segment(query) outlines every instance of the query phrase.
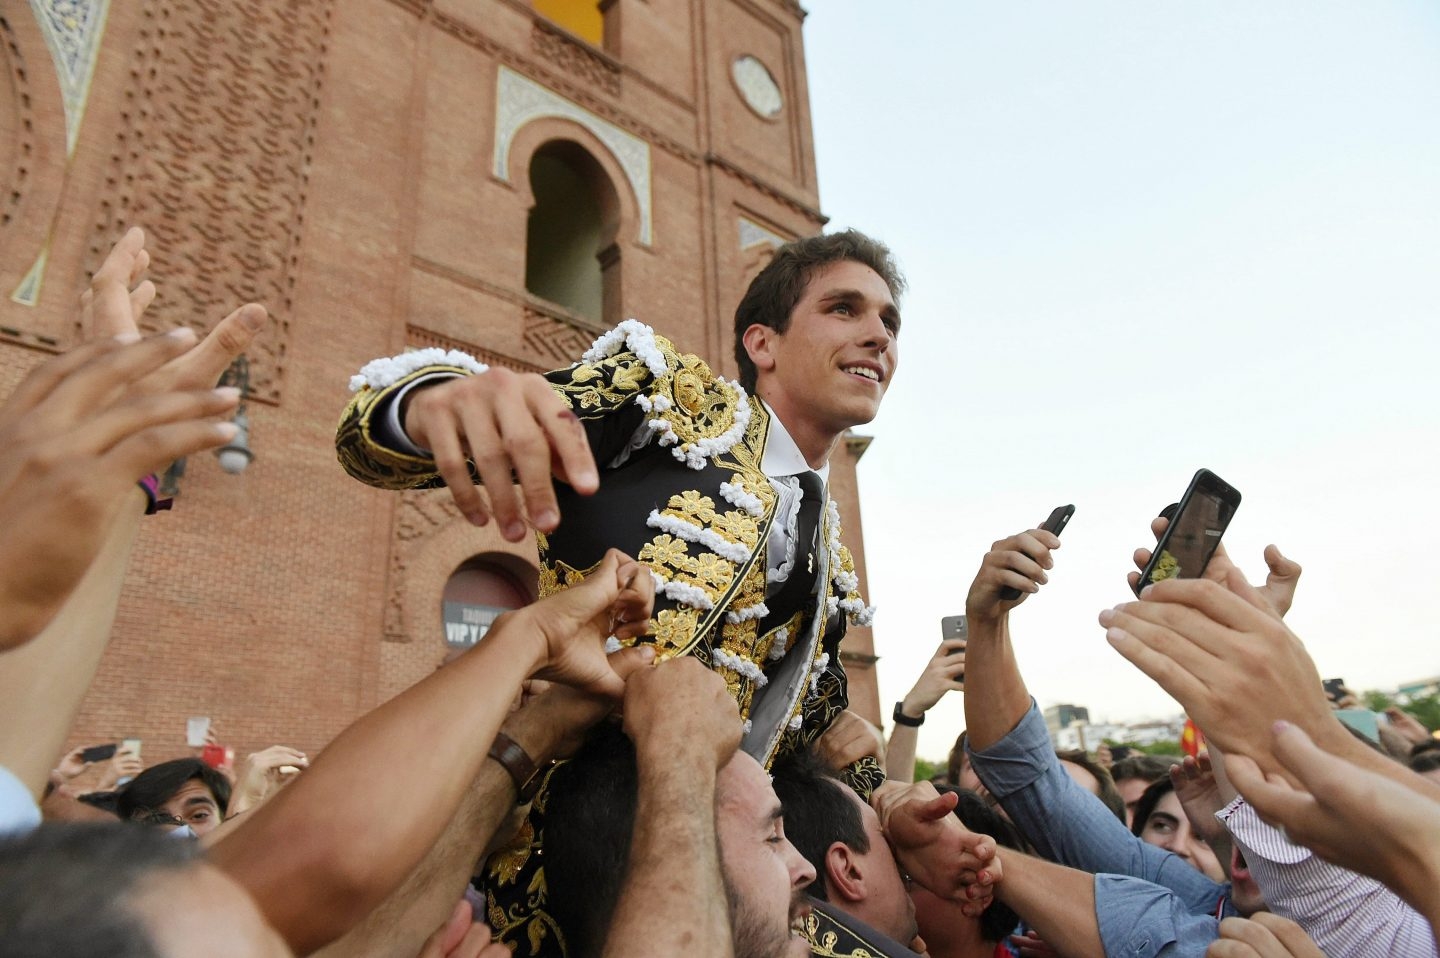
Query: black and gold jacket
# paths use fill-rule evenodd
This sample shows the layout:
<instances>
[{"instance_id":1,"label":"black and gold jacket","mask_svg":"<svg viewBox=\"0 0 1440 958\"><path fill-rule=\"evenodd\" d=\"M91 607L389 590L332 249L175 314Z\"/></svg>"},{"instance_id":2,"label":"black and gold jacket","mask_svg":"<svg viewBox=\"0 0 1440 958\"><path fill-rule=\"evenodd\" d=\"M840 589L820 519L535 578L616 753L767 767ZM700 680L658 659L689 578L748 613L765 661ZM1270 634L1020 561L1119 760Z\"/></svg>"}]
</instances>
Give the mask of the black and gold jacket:
<instances>
[{"instance_id":1,"label":"black and gold jacket","mask_svg":"<svg viewBox=\"0 0 1440 958\"><path fill-rule=\"evenodd\" d=\"M651 636L659 658L693 654L724 677L746 723L742 747L768 768L777 755L817 740L849 701L838 653L847 618L867 624L870 611L859 598L852 556L839 542L838 511L828 502L821 524L818 568L790 573L815 576L814 601L782 622L765 606L768 537L778 498L760 466L771 422L766 406L638 322L630 319L596 341L580 362L546 376L584 425L601 475L600 491L587 498L556 482L562 525L551 535L538 535L541 598L582 580L613 546L639 559L656 577L656 601ZM372 438L372 414L416 378L439 372L468 375L475 366L440 363L351 383L360 389L343 414L337 437L338 456L347 473L371 485L394 490L443 486L432 461L389 449ZM543 912L543 876L529 854L543 816L543 796L539 796L524 843L491 859L490 924L522 954L560 953L544 942L556 930ZM852 769L852 784L866 793L884 779L877 765Z\"/></svg>"}]
</instances>

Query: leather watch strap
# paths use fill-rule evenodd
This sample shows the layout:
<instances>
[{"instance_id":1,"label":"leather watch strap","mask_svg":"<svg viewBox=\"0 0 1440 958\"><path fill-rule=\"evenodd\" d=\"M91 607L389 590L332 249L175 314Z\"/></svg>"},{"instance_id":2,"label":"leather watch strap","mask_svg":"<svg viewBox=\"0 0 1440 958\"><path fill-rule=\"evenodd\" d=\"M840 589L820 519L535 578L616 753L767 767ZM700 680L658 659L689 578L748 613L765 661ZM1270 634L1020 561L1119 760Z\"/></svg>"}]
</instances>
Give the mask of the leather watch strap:
<instances>
[{"instance_id":1,"label":"leather watch strap","mask_svg":"<svg viewBox=\"0 0 1440 958\"><path fill-rule=\"evenodd\" d=\"M544 771L522 747L502 731L497 733L487 756L498 762L511 776L517 788L517 803L524 803L530 800L538 788Z\"/></svg>"}]
</instances>

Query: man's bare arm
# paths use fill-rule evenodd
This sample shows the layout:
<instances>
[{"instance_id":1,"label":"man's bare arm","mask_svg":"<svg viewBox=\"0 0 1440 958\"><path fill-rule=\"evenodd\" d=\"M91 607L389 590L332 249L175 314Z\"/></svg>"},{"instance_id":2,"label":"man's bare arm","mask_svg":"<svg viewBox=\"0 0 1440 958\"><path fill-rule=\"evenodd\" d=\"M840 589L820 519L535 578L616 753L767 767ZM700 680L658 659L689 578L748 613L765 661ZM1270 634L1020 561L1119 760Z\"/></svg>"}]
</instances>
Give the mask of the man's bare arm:
<instances>
[{"instance_id":1,"label":"man's bare arm","mask_svg":"<svg viewBox=\"0 0 1440 958\"><path fill-rule=\"evenodd\" d=\"M488 848L505 837L496 833L516 806L517 787L509 773L493 760L484 763L444 832L399 888L354 929L320 953L329 958L412 958L438 923L444 920L464 893L478 861ZM572 755L582 741L586 731L610 711L614 702L560 685L554 685L534 696L505 720L502 730L538 764ZM622 678L651 662L652 650L639 645L610 655L610 664Z\"/></svg>"},{"instance_id":2,"label":"man's bare arm","mask_svg":"<svg viewBox=\"0 0 1440 958\"><path fill-rule=\"evenodd\" d=\"M964 639L946 639L941 644L912 688L900 702L902 714L914 719L921 719L947 693L953 691L963 692L966 652ZM889 778L904 782L914 780L915 757L918 740L918 727L895 723L886 746L884 767Z\"/></svg>"},{"instance_id":3,"label":"man's bare arm","mask_svg":"<svg viewBox=\"0 0 1440 958\"><path fill-rule=\"evenodd\" d=\"M365 716L341 733L296 783L246 817L239 829L213 847L209 857L249 890L270 922L298 954L307 954L347 932L394 891L434 845L485 762L488 749L524 679L537 674L606 695L616 695L625 687L604 656L603 641L616 614L626 623L616 633L625 638L646 630L654 586L632 560L612 550L586 581L496 621L485 642Z\"/></svg>"},{"instance_id":4,"label":"man's bare arm","mask_svg":"<svg viewBox=\"0 0 1440 958\"><path fill-rule=\"evenodd\" d=\"M715 795L718 770L735 753L741 733L738 709L719 676L688 656L630 678L624 706L626 731L636 743L638 781L637 807L627 875L612 919L603 954L607 958L667 958L681 954L697 958L728 958L734 953L725 890L721 875L715 819Z\"/></svg>"}]
</instances>

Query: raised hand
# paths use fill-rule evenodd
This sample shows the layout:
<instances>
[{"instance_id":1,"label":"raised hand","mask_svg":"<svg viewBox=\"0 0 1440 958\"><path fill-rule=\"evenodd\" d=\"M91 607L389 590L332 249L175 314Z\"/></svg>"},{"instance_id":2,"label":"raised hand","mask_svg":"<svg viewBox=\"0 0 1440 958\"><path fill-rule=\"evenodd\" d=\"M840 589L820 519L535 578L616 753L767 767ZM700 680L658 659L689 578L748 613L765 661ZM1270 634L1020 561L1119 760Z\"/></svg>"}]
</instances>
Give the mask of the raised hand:
<instances>
[{"instance_id":1,"label":"raised hand","mask_svg":"<svg viewBox=\"0 0 1440 958\"><path fill-rule=\"evenodd\" d=\"M1229 834L1215 816L1225 805L1212 765L1212 758L1208 752L1202 752L1198 757L1186 756L1183 761L1170 767L1169 774L1177 798L1190 822L1192 831L1214 849L1220 844L1229 845ZM1217 858L1227 857L1217 852Z\"/></svg>"},{"instance_id":2,"label":"raised hand","mask_svg":"<svg viewBox=\"0 0 1440 958\"><path fill-rule=\"evenodd\" d=\"M681 656L633 673L626 684L624 703L624 729L635 744L638 755L672 764L680 753L713 761L716 771L729 761L739 746L742 728L738 707L721 677L691 656Z\"/></svg>"},{"instance_id":3,"label":"raised hand","mask_svg":"<svg viewBox=\"0 0 1440 958\"><path fill-rule=\"evenodd\" d=\"M1274 613L1283 618L1292 605L1302 568L1298 563L1284 556L1276 545L1272 544L1265 547L1264 557L1267 567L1266 583L1258 590ZM1206 568L1203 578L1223 584L1227 581L1230 573L1235 568L1222 543L1217 548ZM1151 558L1152 550L1139 547L1132 556L1137 570L1143 570ZM1169 519L1158 517L1151 522L1151 529L1157 540L1168 527ZM1140 571L1128 573L1127 580L1133 590L1139 581Z\"/></svg>"},{"instance_id":4,"label":"raised hand","mask_svg":"<svg viewBox=\"0 0 1440 958\"><path fill-rule=\"evenodd\" d=\"M1390 706L1384 710L1391 727L1404 738L1413 745L1426 743L1432 740L1431 732L1413 716L1396 706Z\"/></svg>"},{"instance_id":5,"label":"raised hand","mask_svg":"<svg viewBox=\"0 0 1440 958\"><path fill-rule=\"evenodd\" d=\"M583 582L501 617L495 627L525 630L544 643L541 666L532 677L563 683L617 700L624 694L625 682L615 673L606 656L605 641L610 635L622 640L646 634L654 600L654 581L647 568L613 548Z\"/></svg>"},{"instance_id":6,"label":"raised hand","mask_svg":"<svg viewBox=\"0 0 1440 958\"><path fill-rule=\"evenodd\" d=\"M597 491L600 479L581 422L543 377L495 367L484 373L444 381L434 386L417 388L407 399L402 415L404 431L417 444L432 451L439 474L444 479L460 512L476 525L486 525L493 514L505 539L518 542L527 535L525 516L540 532L554 531L560 518L551 476L587 496ZM467 465L467 455L473 461L488 495L489 505L473 483ZM523 509L514 485L517 481L524 499Z\"/></svg>"},{"instance_id":7,"label":"raised hand","mask_svg":"<svg viewBox=\"0 0 1440 958\"><path fill-rule=\"evenodd\" d=\"M1258 912L1250 918L1225 918L1219 926L1220 936L1206 951L1206 958L1325 958L1324 954L1295 922L1266 912Z\"/></svg>"},{"instance_id":8,"label":"raised hand","mask_svg":"<svg viewBox=\"0 0 1440 958\"><path fill-rule=\"evenodd\" d=\"M942 641L912 688L902 700L902 710L904 714L913 718L920 718L946 694L953 691L964 692L964 674L966 639L947 639Z\"/></svg>"},{"instance_id":9,"label":"raised hand","mask_svg":"<svg viewBox=\"0 0 1440 958\"><path fill-rule=\"evenodd\" d=\"M1060 547L1060 537L1044 530L1032 529L1026 532L995 542L984 558L967 596L966 611L972 630L978 622L995 622L1048 582L1047 570L1053 568L1052 551ZM1007 586L1019 590L1020 596L1014 599L1004 599L1000 591Z\"/></svg>"},{"instance_id":10,"label":"raised hand","mask_svg":"<svg viewBox=\"0 0 1440 958\"><path fill-rule=\"evenodd\" d=\"M511 952L508 947L492 940L491 930L483 923L474 920L471 906L468 901L462 899L452 911L450 916L425 942L416 958L509 958Z\"/></svg>"},{"instance_id":11,"label":"raised hand","mask_svg":"<svg viewBox=\"0 0 1440 958\"><path fill-rule=\"evenodd\" d=\"M1303 729L1281 721L1273 730L1273 755L1296 785L1277 774L1266 775L1254 761L1242 755L1227 755L1226 768L1229 779L1266 822L1284 829L1288 836L1333 863L1371 876L1389 886L1435 923L1440 922L1440 801L1319 749ZM1424 787L1420 776L1413 775L1416 786Z\"/></svg>"},{"instance_id":12,"label":"raised hand","mask_svg":"<svg viewBox=\"0 0 1440 958\"><path fill-rule=\"evenodd\" d=\"M221 322L202 343L186 328L140 340L136 322L154 295L154 285L139 279L148 260L140 230L131 230L109 254L87 292L82 309L98 337L40 366L23 380L0 409L0 446L7 454L0 462L0 603L7 611L0 625L0 651L32 638L48 623L89 567L120 511L137 503L127 494L144 474L162 469L174 459L225 444L236 434L234 424L211 420L232 411L239 399L235 389L214 389L214 381L264 324L265 312L260 306L246 306Z\"/></svg>"},{"instance_id":13,"label":"raised hand","mask_svg":"<svg viewBox=\"0 0 1440 958\"><path fill-rule=\"evenodd\" d=\"M961 903L963 913L973 918L981 914L993 898L995 884L1004 879L995 841L991 837L969 832L953 813L959 799L954 793L939 794L929 781L908 785L888 780L872 794L871 802L901 866L919 884L934 894Z\"/></svg>"},{"instance_id":14,"label":"raised hand","mask_svg":"<svg viewBox=\"0 0 1440 958\"><path fill-rule=\"evenodd\" d=\"M616 710L617 702L611 697L554 682L536 681L531 683L532 691L518 709L512 712L502 728L511 739L521 744L532 757L562 759L571 757L583 744L589 728ZM637 645L608 654L607 661L612 670L623 682L635 672L653 662L655 651L651 645Z\"/></svg>"},{"instance_id":15,"label":"raised hand","mask_svg":"<svg viewBox=\"0 0 1440 958\"><path fill-rule=\"evenodd\" d=\"M1111 646L1166 690L1227 756L1238 753L1254 757L1268 772L1280 768L1270 753L1270 725L1281 718L1321 735L1343 734L1326 701L1316 667L1299 640L1276 615L1267 597L1249 585L1233 567L1224 585L1209 579L1171 579L1148 587L1143 601L1126 603L1099 614Z\"/></svg>"},{"instance_id":16,"label":"raised hand","mask_svg":"<svg viewBox=\"0 0 1440 958\"><path fill-rule=\"evenodd\" d=\"M52 772L51 781L58 786L83 774L90 764L82 757L86 747L82 746L73 750L61 759Z\"/></svg>"},{"instance_id":17,"label":"raised hand","mask_svg":"<svg viewBox=\"0 0 1440 958\"><path fill-rule=\"evenodd\" d=\"M885 765L885 754L884 741L878 728L856 713L847 709L840 712L830 726L817 741L815 747L818 755L828 768L839 771L868 756L876 759L883 769Z\"/></svg>"},{"instance_id":18,"label":"raised hand","mask_svg":"<svg viewBox=\"0 0 1440 958\"><path fill-rule=\"evenodd\" d=\"M145 769L141 757L132 750L122 746L106 765L97 786L96 791L109 791L117 787L121 780L132 779Z\"/></svg>"},{"instance_id":19,"label":"raised hand","mask_svg":"<svg viewBox=\"0 0 1440 958\"><path fill-rule=\"evenodd\" d=\"M250 809L261 803L285 780L286 776L309 766L309 759L303 752L287 746L275 745L249 755L241 766L226 815L234 815ZM286 772L287 767L293 771Z\"/></svg>"}]
</instances>

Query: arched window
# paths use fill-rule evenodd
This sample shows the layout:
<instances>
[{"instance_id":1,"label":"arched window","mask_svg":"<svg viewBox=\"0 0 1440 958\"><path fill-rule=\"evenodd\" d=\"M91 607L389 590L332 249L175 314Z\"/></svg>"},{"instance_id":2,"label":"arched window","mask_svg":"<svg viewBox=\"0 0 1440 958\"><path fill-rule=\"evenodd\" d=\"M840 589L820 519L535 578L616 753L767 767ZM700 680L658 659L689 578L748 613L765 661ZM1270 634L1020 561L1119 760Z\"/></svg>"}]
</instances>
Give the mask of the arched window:
<instances>
[{"instance_id":1,"label":"arched window","mask_svg":"<svg viewBox=\"0 0 1440 958\"><path fill-rule=\"evenodd\" d=\"M601 4L592 0L534 0L534 8L538 13L570 33L597 47L603 46L604 36L604 15L601 10Z\"/></svg>"},{"instance_id":2,"label":"arched window","mask_svg":"<svg viewBox=\"0 0 1440 958\"><path fill-rule=\"evenodd\" d=\"M602 324L619 320L619 251L615 241L618 223L618 197L602 166L582 147L569 141L551 141L538 149L531 160L529 174L534 203L529 214L526 251L526 289L537 296Z\"/></svg>"},{"instance_id":3,"label":"arched window","mask_svg":"<svg viewBox=\"0 0 1440 958\"><path fill-rule=\"evenodd\" d=\"M461 564L446 583L442 598L446 645L453 649L465 649L477 644L500 615L507 611L523 607L532 601L532 592L510 567L514 562L505 562L506 557L485 555L475 557Z\"/></svg>"}]
</instances>

